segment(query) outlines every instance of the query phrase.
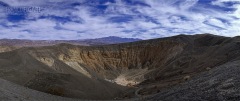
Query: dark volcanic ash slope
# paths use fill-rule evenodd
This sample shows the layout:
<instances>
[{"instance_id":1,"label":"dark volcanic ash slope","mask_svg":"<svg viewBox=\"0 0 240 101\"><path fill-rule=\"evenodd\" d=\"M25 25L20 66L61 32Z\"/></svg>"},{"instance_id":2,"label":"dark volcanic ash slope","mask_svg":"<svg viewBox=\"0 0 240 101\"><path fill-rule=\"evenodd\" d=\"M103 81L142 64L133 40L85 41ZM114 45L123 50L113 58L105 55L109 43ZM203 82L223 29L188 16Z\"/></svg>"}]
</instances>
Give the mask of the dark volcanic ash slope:
<instances>
[{"instance_id":1,"label":"dark volcanic ash slope","mask_svg":"<svg viewBox=\"0 0 240 101\"><path fill-rule=\"evenodd\" d=\"M236 59L240 56L239 37L231 38L204 34L202 35L196 35L192 36L182 35L166 38L149 40L137 42L103 46L78 46L67 44L62 44L53 46L39 47L31 47L23 48L8 52L2 53L0 55L0 77L18 84L40 91L57 95L68 97L72 97L86 99L112 99L124 93L125 93L125 97L136 97L134 89L139 90L138 88L130 88L125 86L136 85L145 89L140 90L138 95L143 95L154 94L160 90L176 85L184 81L183 78L187 76L190 77ZM155 89L151 89L151 85L155 85ZM126 93L126 89L131 89Z\"/></svg>"},{"instance_id":2,"label":"dark volcanic ash slope","mask_svg":"<svg viewBox=\"0 0 240 101\"><path fill-rule=\"evenodd\" d=\"M61 97L48 94L44 93L34 90L18 85L2 79L0 79L1 84L0 87L0 101L79 101L78 99L74 99Z\"/></svg>"},{"instance_id":3,"label":"dark volcanic ash slope","mask_svg":"<svg viewBox=\"0 0 240 101\"><path fill-rule=\"evenodd\" d=\"M229 62L225 64L215 68L212 70L202 73L191 80L178 86L174 87L170 89L166 89L162 91L154 96L148 99L150 101L156 101L160 100L163 101L187 101L191 100L198 101L203 101L207 100L216 101L239 101L240 99L240 78L239 74L240 70L240 62L238 59L237 61Z\"/></svg>"}]
</instances>

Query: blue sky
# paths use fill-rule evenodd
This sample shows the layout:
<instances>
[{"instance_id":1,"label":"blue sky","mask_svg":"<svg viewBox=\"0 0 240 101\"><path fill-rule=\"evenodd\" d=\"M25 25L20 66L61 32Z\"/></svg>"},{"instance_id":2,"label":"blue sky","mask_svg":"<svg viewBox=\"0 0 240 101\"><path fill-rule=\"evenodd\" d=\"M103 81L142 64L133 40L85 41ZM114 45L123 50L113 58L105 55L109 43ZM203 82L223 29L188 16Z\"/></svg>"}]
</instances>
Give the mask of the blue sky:
<instances>
[{"instance_id":1,"label":"blue sky","mask_svg":"<svg viewBox=\"0 0 240 101\"><path fill-rule=\"evenodd\" d=\"M115 36L133 38L150 39L155 38L172 36L180 34L194 34L211 33L217 35L227 36L231 37L240 35L240 0L0 0L0 38L19 39L48 40L69 40L82 39L97 38L111 36Z\"/></svg>"}]
</instances>

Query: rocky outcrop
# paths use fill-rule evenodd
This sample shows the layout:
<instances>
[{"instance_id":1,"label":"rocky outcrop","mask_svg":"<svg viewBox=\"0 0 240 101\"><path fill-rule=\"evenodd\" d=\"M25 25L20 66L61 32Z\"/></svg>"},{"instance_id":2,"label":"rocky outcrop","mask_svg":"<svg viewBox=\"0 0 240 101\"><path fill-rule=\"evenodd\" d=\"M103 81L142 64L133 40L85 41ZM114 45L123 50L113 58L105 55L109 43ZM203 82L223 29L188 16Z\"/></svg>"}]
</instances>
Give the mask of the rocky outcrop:
<instances>
[{"instance_id":1,"label":"rocky outcrop","mask_svg":"<svg viewBox=\"0 0 240 101\"><path fill-rule=\"evenodd\" d=\"M11 51L19 48L16 47L10 46L0 46L0 53L5 52Z\"/></svg>"}]
</instances>

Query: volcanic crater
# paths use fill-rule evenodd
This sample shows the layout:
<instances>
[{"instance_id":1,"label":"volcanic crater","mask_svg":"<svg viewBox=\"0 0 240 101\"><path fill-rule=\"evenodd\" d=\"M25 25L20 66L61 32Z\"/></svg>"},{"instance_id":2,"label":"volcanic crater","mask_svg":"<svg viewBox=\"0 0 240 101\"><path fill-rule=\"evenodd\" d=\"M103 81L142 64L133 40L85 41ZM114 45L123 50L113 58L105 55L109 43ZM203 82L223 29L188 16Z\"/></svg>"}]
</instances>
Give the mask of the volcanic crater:
<instances>
[{"instance_id":1,"label":"volcanic crater","mask_svg":"<svg viewBox=\"0 0 240 101\"><path fill-rule=\"evenodd\" d=\"M81 46L68 44L64 43L51 46L28 47L16 48L1 48L0 59L0 78L4 79L13 83L35 90L46 93L69 98L87 100L94 100L133 99L142 98L158 100L165 100L159 94L171 90L171 88L187 83L203 73L210 72L222 65L239 60L240 52L240 40L238 36L233 38L227 37L217 36L209 34L201 34L199 35L180 35L172 37L163 38L118 44L93 46Z\"/></svg>"}]
</instances>

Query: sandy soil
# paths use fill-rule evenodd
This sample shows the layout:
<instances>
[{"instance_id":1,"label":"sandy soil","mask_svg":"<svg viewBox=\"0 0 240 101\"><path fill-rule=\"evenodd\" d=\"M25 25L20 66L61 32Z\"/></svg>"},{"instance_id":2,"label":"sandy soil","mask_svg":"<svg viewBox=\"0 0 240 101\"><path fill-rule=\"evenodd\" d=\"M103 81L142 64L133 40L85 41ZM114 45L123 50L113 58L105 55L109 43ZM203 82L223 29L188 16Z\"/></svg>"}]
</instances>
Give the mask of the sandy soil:
<instances>
[{"instance_id":1,"label":"sandy soil","mask_svg":"<svg viewBox=\"0 0 240 101\"><path fill-rule=\"evenodd\" d=\"M139 84L141 82L139 82L132 80L126 80L125 76L123 75L121 75L117 77L114 81L116 83L123 86L131 86Z\"/></svg>"}]
</instances>

